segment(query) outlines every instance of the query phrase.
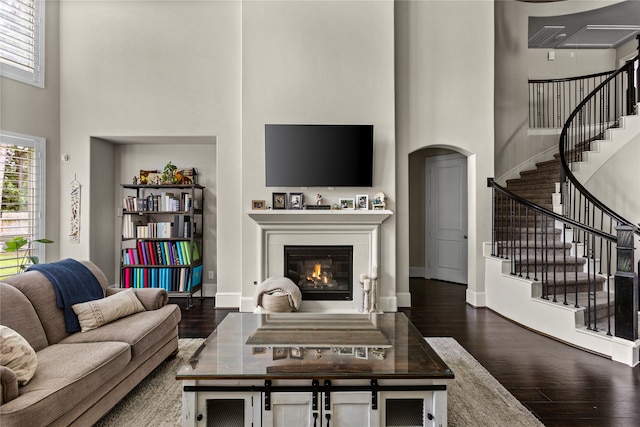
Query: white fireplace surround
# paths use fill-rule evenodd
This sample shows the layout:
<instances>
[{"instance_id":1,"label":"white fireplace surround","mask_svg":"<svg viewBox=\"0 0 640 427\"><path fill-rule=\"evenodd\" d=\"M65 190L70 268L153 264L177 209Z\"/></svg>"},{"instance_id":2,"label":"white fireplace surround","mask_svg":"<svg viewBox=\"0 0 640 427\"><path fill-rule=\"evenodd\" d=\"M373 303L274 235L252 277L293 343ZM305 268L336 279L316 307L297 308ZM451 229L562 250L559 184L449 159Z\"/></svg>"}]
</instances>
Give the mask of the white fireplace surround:
<instances>
[{"instance_id":1,"label":"white fireplace surround","mask_svg":"<svg viewBox=\"0 0 640 427\"><path fill-rule=\"evenodd\" d=\"M262 280L272 276L284 276L284 245L313 246L330 246L334 245L353 246L353 285L354 293L352 301L302 301L301 312L321 312L354 313L362 306L362 294L359 279L361 274L370 275L375 265L380 273L384 267L380 265L380 242L381 224L394 213L387 210L350 210L326 211L304 210L300 211L286 210L267 210L248 213L249 217L255 221L260 228L258 235L256 273ZM380 308L384 311L397 311L397 303L394 297L381 297ZM383 291L394 284L387 283L380 277L380 295L396 294Z\"/></svg>"}]
</instances>

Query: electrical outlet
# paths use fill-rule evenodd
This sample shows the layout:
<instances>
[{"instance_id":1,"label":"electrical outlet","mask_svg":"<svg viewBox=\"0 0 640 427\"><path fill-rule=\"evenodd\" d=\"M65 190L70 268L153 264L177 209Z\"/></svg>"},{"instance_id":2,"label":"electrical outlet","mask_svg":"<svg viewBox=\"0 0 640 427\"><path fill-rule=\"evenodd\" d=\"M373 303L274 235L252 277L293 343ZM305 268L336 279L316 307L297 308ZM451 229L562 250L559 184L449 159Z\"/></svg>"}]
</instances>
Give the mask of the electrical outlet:
<instances>
[{"instance_id":1,"label":"electrical outlet","mask_svg":"<svg viewBox=\"0 0 640 427\"><path fill-rule=\"evenodd\" d=\"M212 271L208 271L208 279L214 279L214 271L210 270Z\"/></svg>"}]
</instances>

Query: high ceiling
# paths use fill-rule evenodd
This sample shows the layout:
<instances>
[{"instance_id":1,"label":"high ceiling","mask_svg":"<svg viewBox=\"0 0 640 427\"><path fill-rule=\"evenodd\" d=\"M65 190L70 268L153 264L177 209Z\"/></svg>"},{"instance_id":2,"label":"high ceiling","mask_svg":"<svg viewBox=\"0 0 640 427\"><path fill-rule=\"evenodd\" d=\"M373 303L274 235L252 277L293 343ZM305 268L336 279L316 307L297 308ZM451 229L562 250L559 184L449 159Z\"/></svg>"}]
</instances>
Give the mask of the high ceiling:
<instances>
[{"instance_id":1,"label":"high ceiling","mask_svg":"<svg viewBox=\"0 0 640 427\"><path fill-rule=\"evenodd\" d=\"M560 49L605 49L616 48L634 38L640 33L640 0L628 0L607 7L569 15L540 17L530 17L528 30L529 38L529 48Z\"/></svg>"}]
</instances>

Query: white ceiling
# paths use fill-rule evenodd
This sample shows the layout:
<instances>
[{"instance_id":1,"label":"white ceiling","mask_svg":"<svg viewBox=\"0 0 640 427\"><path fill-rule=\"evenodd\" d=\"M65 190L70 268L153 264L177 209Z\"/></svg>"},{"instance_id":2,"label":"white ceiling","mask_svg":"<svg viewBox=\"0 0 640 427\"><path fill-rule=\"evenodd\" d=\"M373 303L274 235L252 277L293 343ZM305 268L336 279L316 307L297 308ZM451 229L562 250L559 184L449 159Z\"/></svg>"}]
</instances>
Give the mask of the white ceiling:
<instances>
[{"instance_id":1,"label":"white ceiling","mask_svg":"<svg viewBox=\"0 0 640 427\"><path fill-rule=\"evenodd\" d=\"M544 17L529 17L529 48L560 49L606 49L615 48L635 38L640 32L640 0L628 0L610 6L585 12L567 15Z\"/></svg>"}]
</instances>

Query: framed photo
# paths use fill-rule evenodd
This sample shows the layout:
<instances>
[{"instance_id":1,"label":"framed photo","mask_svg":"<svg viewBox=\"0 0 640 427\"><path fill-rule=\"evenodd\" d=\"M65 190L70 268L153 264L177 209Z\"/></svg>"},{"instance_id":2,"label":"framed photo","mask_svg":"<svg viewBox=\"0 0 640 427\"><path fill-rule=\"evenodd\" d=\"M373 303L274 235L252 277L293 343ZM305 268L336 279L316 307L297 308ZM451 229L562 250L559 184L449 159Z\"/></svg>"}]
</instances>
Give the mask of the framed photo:
<instances>
[{"instance_id":1,"label":"framed photo","mask_svg":"<svg viewBox=\"0 0 640 427\"><path fill-rule=\"evenodd\" d=\"M369 196L367 195L357 195L356 198L356 203L357 209L362 210L368 210L369 208Z\"/></svg>"},{"instance_id":2,"label":"framed photo","mask_svg":"<svg viewBox=\"0 0 640 427\"><path fill-rule=\"evenodd\" d=\"M252 200L252 209L255 210L262 210L266 209L266 204L265 200Z\"/></svg>"},{"instance_id":3,"label":"framed photo","mask_svg":"<svg viewBox=\"0 0 640 427\"><path fill-rule=\"evenodd\" d=\"M288 208L291 209L302 209L303 207L303 193L289 193L289 203Z\"/></svg>"},{"instance_id":4,"label":"framed photo","mask_svg":"<svg viewBox=\"0 0 640 427\"><path fill-rule=\"evenodd\" d=\"M286 347L273 347L272 352L272 360L275 360L284 359L288 357L288 348Z\"/></svg>"},{"instance_id":5,"label":"framed photo","mask_svg":"<svg viewBox=\"0 0 640 427\"><path fill-rule=\"evenodd\" d=\"M356 347L354 351L355 351L355 357L359 359L368 359L368 348L366 347Z\"/></svg>"},{"instance_id":6,"label":"framed photo","mask_svg":"<svg viewBox=\"0 0 640 427\"><path fill-rule=\"evenodd\" d=\"M290 358L295 359L303 359L304 353L304 348L300 347L290 347Z\"/></svg>"},{"instance_id":7,"label":"framed photo","mask_svg":"<svg viewBox=\"0 0 640 427\"><path fill-rule=\"evenodd\" d=\"M272 196L272 208L275 209L286 209L287 193L273 193Z\"/></svg>"},{"instance_id":8,"label":"framed photo","mask_svg":"<svg viewBox=\"0 0 640 427\"><path fill-rule=\"evenodd\" d=\"M339 205L341 209L346 210L353 210L355 206L355 199L353 198L340 198L339 201Z\"/></svg>"},{"instance_id":9,"label":"framed photo","mask_svg":"<svg viewBox=\"0 0 640 427\"><path fill-rule=\"evenodd\" d=\"M156 182L154 181L149 181L149 176L152 175L152 178L155 179L155 175L157 175L158 170L140 170L139 181L141 185L153 184Z\"/></svg>"},{"instance_id":10,"label":"framed photo","mask_svg":"<svg viewBox=\"0 0 640 427\"><path fill-rule=\"evenodd\" d=\"M266 354L266 347L252 347L252 354L255 355L261 355Z\"/></svg>"},{"instance_id":11,"label":"framed photo","mask_svg":"<svg viewBox=\"0 0 640 427\"><path fill-rule=\"evenodd\" d=\"M354 353L354 348L352 347L335 347L333 351L340 355L353 355Z\"/></svg>"}]
</instances>

